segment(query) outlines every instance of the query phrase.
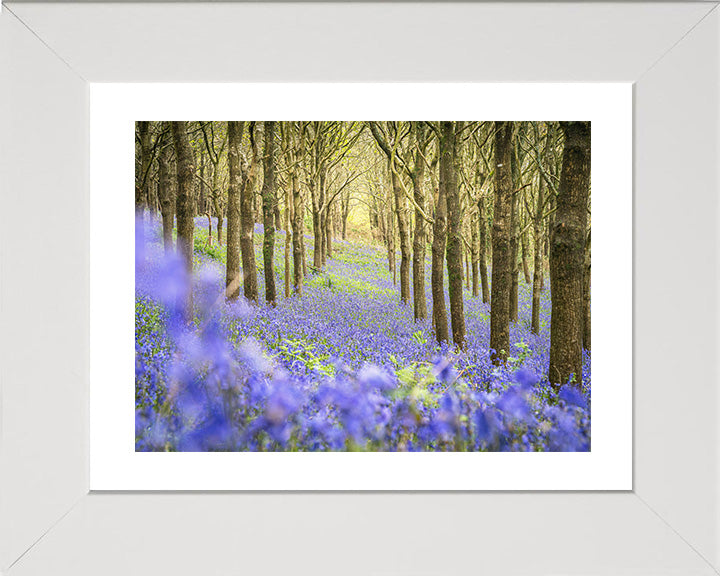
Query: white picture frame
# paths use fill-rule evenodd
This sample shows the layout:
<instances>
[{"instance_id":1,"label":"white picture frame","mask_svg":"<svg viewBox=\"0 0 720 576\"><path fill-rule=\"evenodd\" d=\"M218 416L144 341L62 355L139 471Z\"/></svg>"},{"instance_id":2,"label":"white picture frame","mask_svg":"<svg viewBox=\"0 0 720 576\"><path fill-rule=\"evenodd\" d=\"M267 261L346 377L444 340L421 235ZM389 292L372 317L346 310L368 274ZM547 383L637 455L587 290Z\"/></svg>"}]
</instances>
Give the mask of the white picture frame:
<instances>
[{"instance_id":1,"label":"white picture frame","mask_svg":"<svg viewBox=\"0 0 720 576\"><path fill-rule=\"evenodd\" d=\"M230 4L6 4L0 17L1 141L0 155L2 310L0 329L0 383L2 387L2 466L0 510L0 570L7 574L248 573L453 574L476 570L496 574L715 574L720 564L720 505L717 365L717 245L719 24L716 3L670 3L656 4ZM635 285L634 320L634 490L617 493L230 493L199 494L89 493L88 454L89 232L88 83L142 81L280 81L606 81L634 83ZM283 40L260 52L265 29ZM22 214L33 217L44 233L32 235ZM667 262L677 262L682 274L671 275ZM196 42L189 46L181 40L192 29ZM684 204L678 191L693 195Z\"/></svg>"}]
</instances>

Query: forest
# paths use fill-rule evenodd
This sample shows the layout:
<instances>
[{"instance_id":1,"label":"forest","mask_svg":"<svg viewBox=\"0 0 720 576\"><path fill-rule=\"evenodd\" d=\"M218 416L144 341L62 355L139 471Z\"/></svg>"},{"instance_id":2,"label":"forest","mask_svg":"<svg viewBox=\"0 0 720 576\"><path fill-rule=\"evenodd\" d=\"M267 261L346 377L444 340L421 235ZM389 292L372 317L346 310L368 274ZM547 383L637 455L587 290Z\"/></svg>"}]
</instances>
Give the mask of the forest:
<instances>
[{"instance_id":1,"label":"forest","mask_svg":"<svg viewBox=\"0 0 720 576\"><path fill-rule=\"evenodd\" d=\"M590 451L591 373L590 121L137 121L135 127L135 450L149 451Z\"/></svg>"}]
</instances>

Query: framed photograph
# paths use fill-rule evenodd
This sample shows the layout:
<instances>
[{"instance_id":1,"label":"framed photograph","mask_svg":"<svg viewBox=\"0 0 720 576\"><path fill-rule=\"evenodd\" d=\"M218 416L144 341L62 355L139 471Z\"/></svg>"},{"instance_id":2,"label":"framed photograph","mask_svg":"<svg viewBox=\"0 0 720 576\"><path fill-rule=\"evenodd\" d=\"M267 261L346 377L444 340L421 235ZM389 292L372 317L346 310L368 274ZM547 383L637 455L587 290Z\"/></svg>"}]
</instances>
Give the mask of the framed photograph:
<instances>
[{"instance_id":1,"label":"framed photograph","mask_svg":"<svg viewBox=\"0 0 720 576\"><path fill-rule=\"evenodd\" d=\"M469 551L446 557L461 542L482 542L483 568L494 573L713 574L718 567L717 382L715 373L717 257L718 19L714 3L610 4L64 4L10 3L2 12L3 142L0 152L3 208L2 377L3 450L0 568L10 574L133 572L253 571L334 573L354 541L372 528L378 551L345 571L360 574L459 573L478 562ZM396 556L420 523L448 525L423 559ZM505 536L519 525L542 525L539 537L517 537L532 560L507 555ZM332 550L317 565L305 547L320 540ZM266 564L271 541L298 553ZM135 529L140 521L159 546L148 549ZM566 555L552 553L558 530L565 534ZM312 515L301 535L290 528ZM240 563L232 542L248 547ZM121 548L128 559L108 567Z\"/></svg>"},{"instance_id":2,"label":"framed photograph","mask_svg":"<svg viewBox=\"0 0 720 576\"><path fill-rule=\"evenodd\" d=\"M91 445L91 489L631 489L631 246L631 90L629 85L233 85L103 85L91 90L91 247L91 367ZM514 222L518 240L531 212L538 217L538 243L552 213L566 155L560 151L561 130L584 129L587 158L581 221L589 222L590 142L595 188L602 191L594 204L596 301L594 336L595 367L609 384L592 396L592 450L589 334L577 354L578 367L553 385L547 376L551 327L549 291L536 286L536 328L531 327L532 293L522 278L516 319L510 319L512 287L495 295L507 311L509 345L493 345L492 308L471 285L470 249L460 277L460 315L446 290L433 292L438 277L451 270L452 234L470 239L471 204L483 199L498 226L483 222L488 248L497 244L502 198L496 176L483 187L478 181L500 168L497 130L508 129L508 231ZM177 200L177 225L162 224L149 193L136 220L134 175L147 173L147 194L153 186L152 149L162 145L162 121L136 125L134 118L206 117L203 110L226 116L236 109L253 111L249 118L279 118L273 123L250 121L243 141L240 124L214 121L164 125L186 133L188 159L195 167L190 188L194 246L192 261L180 265L183 217ZM418 227L418 214L430 234L444 234L439 271L431 272L434 242L426 240L414 249L425 253L420 300L427 311L445 307L447 335L426 314L414 316L410 296L418 294L415 271L410 272L410 226ZM245 211L254 277L249 279L237 221L213 215L234 200ZM491 121L454 123L363 120L367 118L439 118L448 100L461 118L481 109ZM428 176L416 180L418 195L428 188L428 199L409 201L410 177L404 174L419 138ZM294 181L299 235L295 254L279 214ZM346 240L318 226L321 215L339 205L347 201ZM440 129L453 130L453 161L439 176ZM492 120L512 117L586 119L586 124L526 121L501 124ZM173 269L188 279L194 321L174 292L182 280ZM448 169L453 170L457 207L444 199ZM262 212L271 213L272 241L261 235ZM164 172L162 194L181 194L180 171L175 189ZM269 202L263 174L277 171ZM584 273L587 243L583 238L576 259ZM516 239L515 280L521 273L521 243ZM303 261L301 240L306 243L305 271L290 266L291 260ZM179 168L180 157L174 146L163 151ZM227 273L234 241L238 271ZM271 269L262 265L268 248L275 251ZM266 156L267 128L272 131L272 157ZM552 208L537 202L547 187ZM572 256L557 256L564 272ZM217 204L197 208L202 196ZM294 123L283 118L325 118ZM126 187L123 210L115 202ZM547 267L538 253L538 275ZM289 291L279 289L285 272ZM136 383L135 397L123 383ZM570 308L583 304L581 291ZM456 209L458 232L450 227ZM354 112L360 120L340 122ZM289 93L292 106L279 105ZM222 185L236 177L235 189ZM468 342L458 342L460 326Z\"/></svg>"}]
</instances>

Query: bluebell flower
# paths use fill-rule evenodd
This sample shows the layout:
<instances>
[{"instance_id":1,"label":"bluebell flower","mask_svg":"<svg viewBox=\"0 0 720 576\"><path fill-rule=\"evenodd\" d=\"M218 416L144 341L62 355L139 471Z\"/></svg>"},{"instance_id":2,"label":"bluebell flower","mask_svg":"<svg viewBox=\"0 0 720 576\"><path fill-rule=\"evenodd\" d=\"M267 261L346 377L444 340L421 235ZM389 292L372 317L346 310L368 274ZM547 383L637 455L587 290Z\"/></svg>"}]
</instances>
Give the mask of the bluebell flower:
<instances>
[{"instance_id":1,"label":"bluebell flower","mask_svg":"<svg viewBox=\"0 0 720 576\"><path fill-rule=\"evenodd\" d=\"M361 385L369 389L375 388L381 391L386 391L395 388L396 386L391 377L382 369L375 365L370 364L366 364L357 372L357 379Z\"/></svg>"},{"instance_id":2,"label":"bluebell flower","mask_svg":"<svg viewBox=\"0 0 720 576\"><path fill-rule=\"evenodd\" d=\"M526 368L520 368L515 372L514 376L514 380L522 387L526 389L532 388L536 384L538 383L539 379L536 373Z\"/></svg>"},{"instance_id":3,"label":"bluebell flower","mask_svg":"<svg viewBox=\"0 0 720 576\"><path fill-rule=\"evenodd\" d=\"M587 401L581 392L575 386L569 385L565 385L560 390L558 394L558 398L566 403L566 404L579 407L583 409L587 410L588 406Z\"/></svg>"},{"instance_id":4,"label":"bluebell flower","mask_svg":"<svg viewBox=\"0 0 720 576\"><path fill-rule=\"evenodd\" d=\"M451 361L443 357L438 357L433 362L433 370L436 377L441 383L453 383L458 377L458 373L455 369Z\"/></svg>"},{"instance_id":5,"label":"bluebell flower","mask_svg":"<svg viewBox=\"0 0 720 576\"><path fill-rule=\"evenodd\" d=\"M525 420L529 418L531 414L530 408L526 400L524 391L519 387L514 386L510 388L501 396L496 405L499 410L514 420Z\"/></svg>"}]
</instances>

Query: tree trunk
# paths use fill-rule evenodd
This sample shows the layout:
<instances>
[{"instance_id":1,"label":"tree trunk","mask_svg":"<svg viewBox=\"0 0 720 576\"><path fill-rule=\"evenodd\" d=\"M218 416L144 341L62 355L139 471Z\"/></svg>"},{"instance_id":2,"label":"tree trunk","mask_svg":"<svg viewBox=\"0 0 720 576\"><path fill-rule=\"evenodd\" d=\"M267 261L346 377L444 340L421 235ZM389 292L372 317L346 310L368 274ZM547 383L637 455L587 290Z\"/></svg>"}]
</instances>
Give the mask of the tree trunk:
<instances>
[{"instance_id":1,"label":"tree trunk","mask_svg":"<svg viewBox=\"0 0 720 576\"><path fill-rule=\"evenodd\" d=\"M293 202L290 191L286 189L285 194L285 241L284 264L284 278L285 298L290 298L292 281L291 283L292 241Z\"/></svg>"},{"instance_id":2,"label":"tree trunk","mask_svg":"<svg viewBox=\"0 0 720 576\"><path fill-rule=\"evenodd\" d=\"M246 299L257 304L258 300L257 270L254 245L254 226L255 222L254 211L254 194L257 169L258 153L255 123L251 122L249 126L249 131L251 146L251 163L244 176L240 202L241 210L241 235L240 244L243 274L243 292Z\"/></svg>"},{"instance_id":3,"label":"tree trunk","mask_svg":"<svg viewBox=\"0 0 720 576\"><path fill-rule=\"evenodd\" d=\"M305 235L301 232L300 238L302 257L301 256L302 264L302 270L303 278L307 276L307 254L305 240ZM304 223L304 215L302 222ZM303 231L304 233L304 225L303 226ZM304 206L302 211L304 212Z\"/></svg>"},{"instance_id":4,"label":"tree trunk","mask_svg":"<svg viewBox=\"0 0 720 576\"><path fill-rule=\"evenodd\" d=\"M276 230L283 230L283 226L282 217L280 209L280 204L278 201L277 195L273 202L275 207L274 210L274 225Z\"/></svg>"},{"instance_id":5,"label":"tree trunk","mask_svg":"<svg viewBox=\"0 0 720 576\"><path fill-rule=\"evenodd\" d=\"M495 200L492 239L492 278L490 347L493 351L493 361L497 364L506 361L510 348L509 336L511 276L511 252L510 248L511 226L511 214L513 198L513 184L511 170L513 122L495 122Z\"/></svg>"},{"instance_id":6,"label":"tree trunk","mask_svg":"<svg viewBox=\"0 0 720 576\"><path fill-rule=\"evenodd\" d=\"M464 255L465 265L465 286L469 291L471 288L471 271L470 254L470 250L465 246L463 251Z\"/></svg>"},{"instance_id":7,"label":"tree trunk","mask_svg":"<svg viewBox=\"0 0 720 576\"><path fill-rule=\"evenodd\" d=\"M325 267L327 255L327 236L325 230L327 222L326 215L323 210L323 206L325 202L326 194L326 178L327 174L323 168L320 178L320 185L318 191L318 211L319 233L319 239L320 243L319 247L320 261L320 269Z\"/></svg>"},{"instance_id":8,"label":"tree trunk","mask_svg":"<svg viewBox=\"0 0 720 576\"><path fill-rule=\"evenodd\" d=\"M171 122L176 157L177 175L177 244L178 252L182 255L189 277L192 273L193 265L194 205L194 164L193 151L188 140L186 121ZM188 319L192 318L193 308L192 290L189 290L186 305L186 312Z\"/></svg>"},{"instance_id":9,"label":"tree trunk","mask_svg":"<svg viewBox=\"0 0 720 576\"><path fill-rule=\"evenodd\" d=\"M333 223L331 206L328 206L325 213L325 221L326 243L326 258L332 258L332 236L333 228L332 223Z\"/></svg>"},{"instance_id":10,"label":"tree trunk","mask_svg":"<svg viewBox=\"0 0 720 576\"><path fill-rule=\"evenodd\" d=\"M520 238L521 242L520 244L521 250L521 257L523 270L524 280L526 284L531 284L532 280L530 274L528 260L528 247L527 234L523 233Z\"/></svg>"},{"instance_id":11,"label":"tree trunk","mask_svg":"<svg viewBox=\"0 0 720 576\"><path fill-rule=\"evenodd\" d=\"M341 205L341 216L342 220L341 225L342 225L341 232L343 241L347 239L347 223L349 215L350 203L350 198L348 194L348 197L343 199ZM372 213L371 215L371 227L372 225Z\"/></svg>"},{"instance_id":12,"label":"tree trunk","mask_svg":"<svg viewBox=\"0 0 720 576\"><path fill-rule=\"evenodd\" d=\"M277 300L274 270L274 237L275 229L274 225L276 196L275 191L275 160L274 155L275 121L267 121L265 124L263 166L264 177L262 191L263 222L264 226L263 251L266 302L274 307Z\"/></svg>"},{"instance_id":13,"label":"tree trunk","mask_svg":"<svg viewBox=\"0 0 720 576\"><path fill-rule=\"evenodd\" d=\"M518 318L518 276L519 272L518 261L518 248L517 199L513 191L513 197L511 201L510 230L511 230L510 243L510 265L511 283L510 292L509 313L511 322L516 322ZM518 181L513 178L511 183L514 189Z\"/></svg>"},{"instance_id":14,"label":"tree trunk","mask_svg":"<svg viewBox=\"0 0 720 576\"><path fill-rule=\"evenodd\" d=\"M424 126L416 121L413 125L417 149L415 155L412 178L414 202L417 206L415 210L415 226L413 240L413 287L414 317L417 321L426 319L428 314L425 285L426 231L426 225L424 215L418 207L425 211L426 202L423 187L425 172L425 160L423 156L426 147L424 135Z\"/></svg>"},{"instance_id":15,"label":"tree trunk","mask_svg":"<svg viewBox=\"0 0 720 576\"><path fill-rule=\"evenodd\" d=\"M542 252L540 244L541 240L541 222L536 221L534 225L535 251L534 256L532 294L531 328L531 332L538 335L540 331L539 309L540 311L540 297L542 289L543 277L543 271ZM539 192L538 201L541 205L542 192ZM542 190L543 183L542 178L539 185Z\"/></svg>"},{"instance_id":16,"label":"tree trunk","mask_svg":"<svg viewBox=\"0 0 720 576\"><path fill-rule=\"evenodd\" d=\"M303 215L302 196L297 181L294 181L293 186L294 213L293 224L293 269L294 273L293 278L294 293L301 297L305 271L303 237Z\"/></svg>"},{"instance_id":17,"label":"tree trunk","mask_svg":"<svg viewBox=\"0 0 720 576\"><path fill-rule=\"evenodd\" d=\"M546 241L546 236L543 225L543 212L545 208L545 193L546 185L545 178L541 176L539 180L537 203L535 210L533 227L534 245L533 283L532 296L531 327L531 332L537 334L540 332L540 322L539 318L540 304L540 296L544 286L544 268L543 255L544 249L543 245ZM554 140L554 124L547 122L547 130L545 147L543 151L543 155L542 162L546 165L550 147Z\"/></svg>"},{"instance_id":18,"label":"tree trunk","mask_svg":"<svg viewBox=\"0 0 720 576\"><path fill-rule=\"evenodd\" d=\"M472 273L472 296L475 298L479 296L480 292L479 263L480 256L479 253L479 241L478 237L479 229L478 219L479 219L477 212L476 212L471 215L470 223L471 237L471 251Z\"/></svg>"},{"instance_id":19,"label":"tree trunk","mask_svg":"<svg viewBox=\"0 0 720 576\"><path fill-rule=\"evenodd\" d=\"M313 207L313 234L314 238L313 255L313 268L318 272L322 267L322 232L319 211Z\"/></svg>"},{"instance_id":20,"label":"tree trunk","mask_svg":"<svg viewBox=\"0 0 720 576\"><path fill-rule=\"evenodd\" d=\"M447 342L449 338L444 288L444 265L447 236L447 207L446 186L440 185L438 189L433 228L432 258L431 269L431 289L433 301L433 322L438 343Z\"/></svg>"},{"instance_id":21,"label":"tree trunk","mask_svg":"<svg viewBox=\"0 0 720 576\"><path fill-rule=\"evenodd\" d=\"M229 182L227 206L228 217L227 230L226 267L226 298L236 300L240 293L240 249L241 227L241 192L243 183L240 162L240 150L244 126L244 122L228 121L227 125L228 141L228 154Z\"/></svg>"},{"instance_id":22,"label":"tree trunk","mask_svg":"<svg viewBox=\"0 0 720 576\"><path fill-rule=\"evenodd\" d=\"M395 236L394 213L391 207L387 216L388 224L387 223L388 230L388 248L389 266L393 275L393 286L397 285L397 274L396 251ZM391 198L389 202L393 202Z\"/></svg>"},{"instance_id":23,"label":"tree trunk","mask_svg":"<svg viewBox=\"0 0 720 576\"><path fill-rule=\"evenodd\" d=\"M591 288L591 231L588 229L584 257L584 274L583 297L583 346L587 351L591 351L591 308L590 304L591 300L590 296Z\"/></svg>"},{"instance_id":24,"label":"tree trunk","mask_svg":"<svg viewBox=\"0 0 720 576\"><path fill-rule=\"evenodd\" d=\"M150 122L137 122L137 127L140 143L140 165L136 164L135 201L135 209L136 241L140 243L135 247L140 260L144 260L145 256L145 231L144 214L148 196L147 187L147 183L150 161Z\"/></svg>"},{"instance_id":25,"label":"tree trunk","mask_svg":"<svg viewBox=\"0 0 720 576\"><path fill-rule=\"evenodd\" d=\"M400 272L400 282L401 302L405 304L409 303L410 297L410 255L409 236L407 218L407 202L399 181L399 177L395 171L391 171L391 179L395 202L395 212L397 221L401 255Z\"/></svg>"},{"instance_id":26,"label":"tree trunk","mask_svg":"<svg viewBox=\"0 0 720 576\"><path fill-rule=\"evenodd\" d=\"M535 334L539 334L540 330L539 309L540 311L540 298L543 282L543 261L542 248L541 244L543 240L542 215L544 201L545 181L541 176L539 182L536 213L534 219L533 231L535 248L534 253L533 278L532 299L531 324L531 332Z\"/></svg>"},{"instance_id":27,"label":"tree trunk","mask_svg":"<svg viewBox=\"0 0 720 576\"><path fill-rule=\"evenodd\" d=\"M485 215L485 199L482 195L478 201L478 215L479 237L479 269L481 282L482 296L483 303L489 303L490 297L487 268L487 236L487 231Z\"/></svg>"},{"instance_id":28,"label":"tree trunk","mask_svg":"<svg viewBox=\"0 0 720 576\"><path fill-rule=\"evenodd\" d=\"M206 205L206 197L204 176L205 168L205 164L204 155L201 151L199 159L199 172L200 176L199 187L199 194L197 206L198 210L198 215L202 215L208 212Z\"/></svg>"},{"instance_id":29,"label":"tree trunk","mask_svg":"<svg viewBox=\"0 0 720 576\"><path fill-rule=\"evenodd\" d=\"M462 235L462 218L457 180L457 166L458 156L456 148L456 140L455 129L462 130L462 122L441 122L439 188L446 199L448 224L447 237L447 265L449 281L449 294L453 342L460 349L464 349L466 332L464 313L463 290L463 256Z\"/></svg>"},{"instance_id":30,"label":"tree trunk","mask_svg":"<svg viewBox=\"0 0 720 576\"><path fill-rule=\"evenodd\" d=\"M303 201L298 179L297 171L293 170L291 174L292 196L293 201L292 218L293 267L293 287L295 295L302 296L302 291L305 271L304 266L303 229L303 218L304 210ZM293 160L297 162L298 153L297 148Z\"/></svg>"},{"instance_id":31,"label":"tree trunk","mask_svg":"<svg viewBox=\"0 0 720 576\"><path fill-rule=\"evenodd\" d=\"M140 142L140 163L139 170L136 181L135 198L135 206L137 219L142 223L144 216L144 210L148 200L148 175L150 167L150 122L146 121L139 121L137 126Z\"/></svg>"},{"instance_id":32,"label":"tree trunk","mask_svg":"<svg viewBox=\"0 0 720 576\"><path fill-rule=\"evenodd\" d=\"M321 207L321 193L319 189L324 186L324 178L321 174L316 182L311 179L310 186L312 209L313 233L314 240L313 253L313 266L316 271L320 270L323 265L323 257L322 253L323 247L323 233L320 209Z\"/></svg>"},{"instance_id":33,"label":"tree trunk","mask_svg":"<svg viewBox=\"0 0 720 576\"><path fill-rule=\"evenodd\" d=\"M553 232L551 237L550 270L552 307L551 316L551 336L549 378L550 384L564 385L573 378L578 386L582 381L583 300L584 256L586 233L586 211L590 180L590 122L560 122L565 138L561 174Z\"/></svg>"},{"instance_id":34,"label":"tree trunk","mask_svg":"<svg viewBox=\"0 0 720 576\"><path fill-rule=\"evenodd\" d=\"M159 192L163 231L163 241L166 254L170 254L174 250L173 243L172 234L174 222L174 204L175 200L173 190L170 166L171 164L172 132L169 122L163 122L163 136L162 147L159 156L159 171L158 175L159 183Z\"/></svg>"}]
</instances>

